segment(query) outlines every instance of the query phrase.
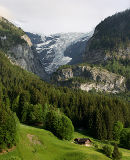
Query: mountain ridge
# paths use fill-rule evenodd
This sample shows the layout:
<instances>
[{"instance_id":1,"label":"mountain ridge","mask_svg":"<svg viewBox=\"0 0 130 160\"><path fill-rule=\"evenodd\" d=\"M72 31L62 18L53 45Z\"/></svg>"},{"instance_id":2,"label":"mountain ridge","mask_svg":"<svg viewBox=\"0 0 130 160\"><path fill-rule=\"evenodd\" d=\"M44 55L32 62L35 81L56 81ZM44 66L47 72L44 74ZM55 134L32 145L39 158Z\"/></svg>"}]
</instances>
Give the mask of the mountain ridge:
<instances>
[{"instance_id":1,"label":"mountain ridge","mask_svg":"<svg viewBox=\"0 0 130 160\"><path fill-rule=\"evenodd\" d=\"M33 51L32 43L30 39L25 33L22 29L17 27L10 22L4 18L2 17L0 20L0 44L1 50L5 52L7 56L13 64L19 65L22 68L30 72L32 72L36 74L42 78L43 79L47 79L47 75L44 70L39 60L35 51L34 49Z\"/></svg>"}]
</instances>

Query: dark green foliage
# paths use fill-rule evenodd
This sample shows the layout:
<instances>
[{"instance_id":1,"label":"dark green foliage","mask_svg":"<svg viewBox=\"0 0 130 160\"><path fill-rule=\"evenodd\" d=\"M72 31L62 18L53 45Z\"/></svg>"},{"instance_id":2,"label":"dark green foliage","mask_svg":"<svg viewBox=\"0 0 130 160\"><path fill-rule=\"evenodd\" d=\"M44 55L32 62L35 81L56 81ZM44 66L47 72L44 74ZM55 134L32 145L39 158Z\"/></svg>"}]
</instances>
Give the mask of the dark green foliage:
<instances>
[{"instance_id":1,"label":"dark green foliage","mask_svg":"<svg viewBox=\"0 0 130 160\"><path fill-rule=\"evenodd\" d=\"M74 90L64 87L56 87L52 85L46 83L41 80L36 76L24 70L17 66L12 65L2 52L0 52L0 92L0 99L3 99L2 103L11 105L11 109L15 112L19 118L21 122L30 124L35 123L41 123L42 115L45 120L44 110L46 110L45 104L50 104L49 110L52 106L60 108L61 111L71 119L75 127L83 127L88 130L90 134L96 138L101 139L113 139L113 133L112 133L114 122L119 121L123 123L124 127L128 127L130 124L130 110L129 103L112 95L99 94L95 93L88 93L84 91L78 90ZM39 109L40 113L37 113L36 109L39 105L43 107Z\"/></svg>"},{"instance_id":2,"label":"dark green foliage","mask_svg":"<svg viewBox=\"0 0 130 160\"><path fill-rule=\"evenodd\" d=\"M21 122L29 124L42 123L43 123L43 109L41 104L36 104L36 105L25 103L23 106L21 116Z\"/></svg>"},{"instance_id":3,"label":"dark green foliage","mask_svg":"<svg viewBox=\"0 0 130 160\"><path fill-rule=\"evenodd\" d=\"M43 123L43 109L41 104L37 104L32 106L31 105L31 109L29 117L30 121L30 123Z\"/></svg>"},{"instance_id":4,"label":"dark green foliage","mask_svg":"<svg viewBox=\"0 0 130 160\"><path fill-rule=\"evenodd\" d=\"M2 148L6 148L6 147L10 148L14 145L16 144L17 132L17 124L15 116L10 110L9 108L0 107L0 147Z\"/></svg>"},{"instance_id":5,"label":"dark green foliage","mask_svg":"<svg viewBox=\"0 0 130 160\"><path fill-rule=\"evenodd\" d=\"M74 129L73 125L71 121L67 116L63 115L62 115L61 119L62 125L61 131L59 131L63 134L61 134L61 138L64 139L69 140L73 138L73 135Z\"/></svg>"},{"instance_id":6,"label":"dark green foliage","mask_svg":"<svg viewBox=\"0 0 130 160\"><path fill-rule=\"evenodd\" d=\"M117 144L116 145L115 143L114 148L112 155L112 159L115 160L120 160L122 158L122 154L123 153L119 152Z\"/></svg>"},{"instance_id":7,"label":"dark green foliage","mask_svg":"<svg viewBox=\"0 0 130 160\"><path fill-rule=\"evenodd\" d=\"M22 159L16 156L11 156L11 157L6 160L20 160Z\"/></svg>"},{"instance_id":8,"label":"dark green foliage","mask_svg":"<svg viewBox=\"0 0 130 160\"><path fill-rule=\"evenodd\" d=\"M3 18L1 19L0 20L0 37L1 37L5 37L6 35L6 40L3 40L0 38L0 48L6 50L10 49L8 48L13 46L14 46L14 45L26 43L22 38L21 40L21 36L23 36L25 34L22 29L18 28L11 23L7 20Z\"/></svg>"},{"instance_id":9,"label":"dark green foliage","mask_svg":"<svg viewBox=\"0 0 130 160\"><path fill-rule=\"evenodd\" d=\"M47 129L56 135L58 138L63 139L69 140L72 139L74 130L74 128L70 119L69 118L58 111L57 111L52 110L47 113L46 124L45 122L46 129Z\"/></svg>"},{"instance_id":10,"label":"dark green foliage","mask_svg":"<svg viewBox=\"0 0 130 160\"><path fill-rule=\"evenodd\" d=\"M130 128L126 128L122 130L120 138L120 146L124 148L130 149Z\"/></svg>"},{"instance_id":11,"label":"dark green foliage","mask_svg":"<svg viewBox=\"0 0 130 160\"><path fill-rule=\"evenodd\" d=\"M116 51L120 46L120 48L124 48L129 44L130 40L130 29L129 31L130 25L130 21L128 20L130 16L130 10L126 10L125 12L122 12L107 18L98 25L97 26L95 29L94 37L91 42L91 44L89 48L89 50L102 50L102 49L106 51L112 51L114 56L114 51Z\"/></svg>"},{"instance_id":12,"label":"dark green foliage","mask_svg":"<svg viewBox=\"0 0 130 160\"><path fill-rule=\"evenodd\" d=\"M114 140L119 140L120 138L121 131L123 130L123 124L121 122L117 121L114 125L113 132L113 136Z\"/></svg>"},{"instance_id":13,"label":"dark green foliage","mask_svg":"<svg viewBox=\"0 0 130 160\"><path fill-rule=\"evenodd\" d=\"M51 108L49 105L45 104L43 108L43 114L42 112L43 122L43 127L45 127L46 120L47 116L46 118L48 111L49 113L49 106Z\"/></svg>"},{"instance_id":14,"label":"dark green foliage","mask_svg":"<svg viewBox=\"0 0 130 160\"><path fill-rule=\"evenodd\" d=\"M104 147L103 145L103 149L104 155L105 153L107 157L111 157L112 155L112 149L109 145L105 145Z\"/></svg>"}]
</instances>

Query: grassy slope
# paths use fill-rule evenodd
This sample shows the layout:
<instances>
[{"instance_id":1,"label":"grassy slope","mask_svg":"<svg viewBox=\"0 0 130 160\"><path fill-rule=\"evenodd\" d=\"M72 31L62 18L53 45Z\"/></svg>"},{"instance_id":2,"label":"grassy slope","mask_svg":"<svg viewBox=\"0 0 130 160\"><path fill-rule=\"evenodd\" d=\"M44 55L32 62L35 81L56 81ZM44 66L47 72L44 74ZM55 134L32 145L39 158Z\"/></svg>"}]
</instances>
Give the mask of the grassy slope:
<instances>
[{"instance_id":1,"label":"grassy slope","mask_svg":"<svg viewBox=\"0 0 130 160\"><path fill-rule=\"evenodd\" d=\"M14 151L10 152L7 154L0 155L0 160L10 160L8 159L12 156L16 156L19 157L23 160L110 160L105 155L100 152L99 152L93 147L88 147L77 145L67 141L62 141L56 138L53 134L48 131L42 129L38 129L36 128L23 125L21 125L20 128L20 138L19 143ZM34 144L28 139L27 134L36 135L41 143L42 144ZM123 152L123 160L126 160L130 159L130 151L123 149L120 150ZM74 137L84 137L84 135L77 132L76 131ZM97 143L101 145L100 142L97 141Z\"/></svg>"}]
</instances>

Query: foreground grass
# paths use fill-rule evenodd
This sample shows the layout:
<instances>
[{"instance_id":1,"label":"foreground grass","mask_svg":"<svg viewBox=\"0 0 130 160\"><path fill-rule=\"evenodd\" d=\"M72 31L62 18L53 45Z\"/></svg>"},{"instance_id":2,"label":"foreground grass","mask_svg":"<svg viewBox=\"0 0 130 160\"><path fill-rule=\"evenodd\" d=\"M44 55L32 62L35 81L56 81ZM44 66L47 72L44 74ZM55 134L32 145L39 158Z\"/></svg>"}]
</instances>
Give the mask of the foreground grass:
<instances>
[{"instance_id":1,"label":"foreground grass","mask_svg":"<svg viewBox=\"0 0 130 160\"><path fill-rule=\"evenodd\" d=\"M16 149L15 149L11 152L1 155L0 156L0 160L111 160L93 147L88 147L77 145L71 142L65 141L60 140L54 136L51 132L45 130L27 126L23 125L20 125L20 129L19 142L17 145ZM123 154L123 160L129 160L130 158L130 152L129 150L121 149L121 150ZM80 133L76 132L75 133L74 137L84 137L84 135ZM33 137L33 141L30 140L27 135L29 134L30 135L34 135L37 137ZM92 140L99 144L100 145L103 145L98 141ZM18 159L11 159L11 157L18 157Z\"/></svg>"}]
</instances>

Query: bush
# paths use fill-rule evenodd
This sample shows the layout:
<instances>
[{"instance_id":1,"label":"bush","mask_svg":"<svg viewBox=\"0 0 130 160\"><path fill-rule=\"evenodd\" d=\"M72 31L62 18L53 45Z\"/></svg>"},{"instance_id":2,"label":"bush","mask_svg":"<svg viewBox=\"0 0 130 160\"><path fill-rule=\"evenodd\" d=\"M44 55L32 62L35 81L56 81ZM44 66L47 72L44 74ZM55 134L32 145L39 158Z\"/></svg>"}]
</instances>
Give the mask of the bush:
<instances>
[{"instance_id":1,"label":"bush","mask_svg":"<svg viewBox=\"0 0 130 160\"><path fill-rule=\"evenodd\" d=\"M123 128L123 124L119 121L117 121L114 125L113 133L114 139L115 140L119 140L120 139L120 135Z\"/></svg>"},{"instance_id":2,"label":"bush","mask_svg":"<svg viewBox=\"0 0 130 160\"><path fill-rule=\"evenodd\" d=\"M112 148L110 146L106 145L104 146L103 147L103 151L106 155L107 157L111 157L112 155Z\"/></svg>"},{"instance_id":3,"label":"bush","mask_svg":"<svg viewBox=\"0 0 130 160\"><path fill-rule=\"evenodd\" d=\"M120 160L122 158L122 154L123 153L119 152L117 144L115 144L114 149L112 155L112 159L115 160Z\"/></svg>"},{"instance_id":4,"label":"bush","mask_svg":"<svg viewBox=\"0 0 130 160\"><path fill-rule=\"evenodd\" d=\"M72 139L73 135L74 129L73 125L70 119L66 116L58 111L56 111L52 110L48 112L46 118L47 116L45 124L46 129L50 131L59 138L62 139L68 140Z\"/></svg>"},{"instance_id":5,"label":"bush","mask_svg":"<svg viewBox=\"0 0 130 160\"><path fill-rule=\"evenodd\" d=\"M13 156L8 159L6 160L21 160L21 158L14 156Z\"/></svg>"},{"instance_id":6,"label":"bush","mask_svg":"<svg viewBox=\"0 0 130 160\"><path fill-rule=\"evenodd\" d=\"M97 150L99 147L97 143L94 143L94 146Z\"/></svg>"},{"instance_id":7,"label":"bush","mask_svg":"<svg viewBox=\"0 0 130 160\"><path fill-rule=\"evenodd\" d=\"M61 119L62 125L60 132L60 135L62 139L64 139L69 140L73 138L74 127L73 126L71 121L67 116L63 115L62 115Z\"/></svg>"},{"instance_id":8,"label":"bush","mask_svg":"<svg viewBox=\"0 0 130 160\"><path fill-rule=\"evenodd\" d=\"M127 149L130 149L130 128L126 128L122 130L120 138L120 146Z\"/></svg>"},{"instance_id":9,"label":"bush","mask_svg":"<svg viewBox=\"0 0 130 160\"><path fill-rule=\"evenodd\" d=\"M2 151L2 147L0 147L0 154Z\"/></svg>"},{"instance_id":10,"label":"bush","mask_svg":"<svg viewBox=\"0 0 130 160\"><path fill-rule=\"evenodd\" d=\"M15 115L11 112L9 108L5 110L5 108L0 108L0 146L1 148L5 148L7 147L9 148L16 144L17 127Z\"/></svg>"}]
</instances>

